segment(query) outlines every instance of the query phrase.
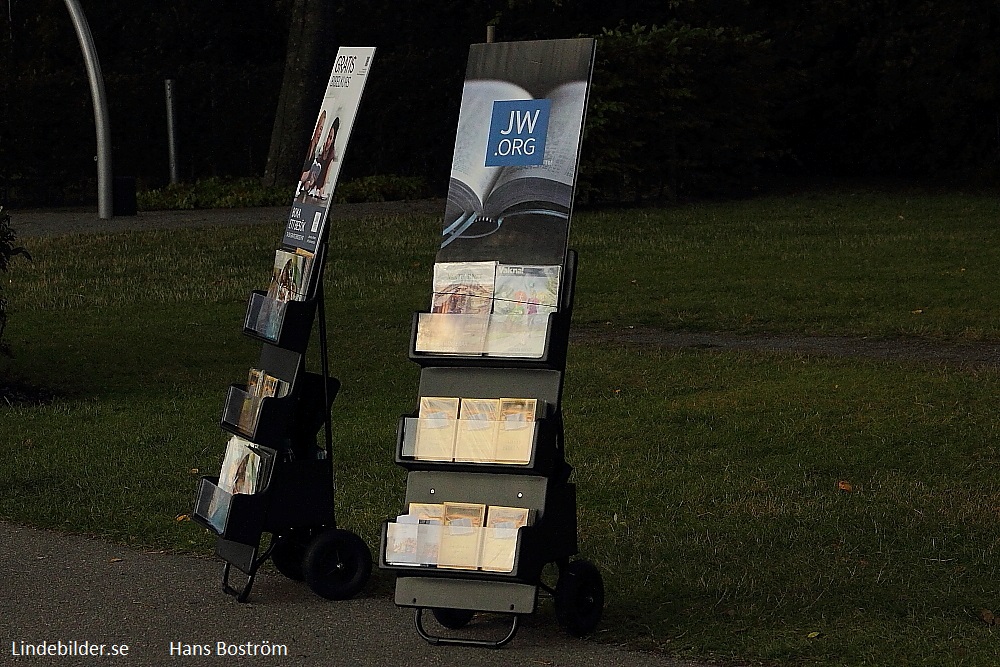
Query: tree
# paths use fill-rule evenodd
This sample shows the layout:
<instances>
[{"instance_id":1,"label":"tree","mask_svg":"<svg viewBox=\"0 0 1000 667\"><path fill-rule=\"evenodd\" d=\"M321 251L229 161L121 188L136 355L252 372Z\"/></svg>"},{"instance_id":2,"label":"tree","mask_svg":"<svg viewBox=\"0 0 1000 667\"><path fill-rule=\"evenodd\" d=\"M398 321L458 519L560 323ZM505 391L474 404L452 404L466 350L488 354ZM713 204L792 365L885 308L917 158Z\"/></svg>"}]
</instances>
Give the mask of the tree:
<instances>
[{"instance_id":1,"label":"tree","mask_svg":"<svg viewBox=\"0 0 1000 667\"><path fill-rule=\"evenodd\" d=\"M6 272L10 261L19 254L31 259L25 248L16 246L16 234L10 226L10 217L0 206L0 272ZM9 347L2 342L2 336L7 320L7 302L0 291L0 354L7 356L11 355Z\"/></svg>"},{"instance_id":2,"label":"tree","mask_svg":"<svg viewBox=\"0 0 1000 667\"><path fill-rule=\"evenodd\" d=\"M284 72L263 180L265 185L292 185L300 171L305 146L313 129L313 113L320 103L328 69L329 40L325 40L332 22L331 3L327 0L293 0Z\"/></svg>"}]
</instances>

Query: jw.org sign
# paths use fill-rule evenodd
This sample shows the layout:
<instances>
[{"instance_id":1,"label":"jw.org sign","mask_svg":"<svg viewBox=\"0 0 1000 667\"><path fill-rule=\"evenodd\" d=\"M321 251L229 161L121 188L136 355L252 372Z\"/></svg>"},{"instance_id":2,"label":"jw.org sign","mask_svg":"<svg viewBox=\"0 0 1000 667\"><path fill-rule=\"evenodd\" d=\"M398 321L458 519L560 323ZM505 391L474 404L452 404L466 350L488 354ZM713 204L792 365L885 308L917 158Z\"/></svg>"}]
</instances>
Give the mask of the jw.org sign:
<instances>
[{"instance_id":1,"label":"jw.org sign","mask_svg":"<svg viewBox=\"0 0 1000 667\"><path fill-rule=\"evenodd\" d=\"M542 165L543 161L551 103L548 99L533 100L494 101L485 162L486 166L533 166Z\"/></svg>"}]
</instances>

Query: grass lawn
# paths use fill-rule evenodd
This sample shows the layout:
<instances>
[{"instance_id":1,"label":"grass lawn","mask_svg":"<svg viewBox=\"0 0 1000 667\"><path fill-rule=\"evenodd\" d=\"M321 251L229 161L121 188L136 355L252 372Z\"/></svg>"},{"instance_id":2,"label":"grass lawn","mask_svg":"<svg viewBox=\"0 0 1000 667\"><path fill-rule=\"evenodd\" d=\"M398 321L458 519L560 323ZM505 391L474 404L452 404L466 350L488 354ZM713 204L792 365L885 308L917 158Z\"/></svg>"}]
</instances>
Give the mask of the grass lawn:
<instances>
[{"instance_id":1,"label":"grass lawn","mask_svg":"<svg viewBox=\"0 0 1000 667\"><path fill-rule=\"evenodd\" d=\"M583 337L570 348L564 399L567 449L578 486L581 555L596 563L606 578L607 606L597 639L686 656L816 665L986 665L1000 662L995 628L982 620L982 609L1000 612L997 517L1000 499L999 373L994 369L744 351L682 350L601 342ZM18 356L0 363L0 371L57 393L50 405L0 407L0 442L8 456L0 471L0 518L142 545L208 554L213 540L192 522L175 520L190 511L197 477L218 470L226 440L217 424L228 384L243 382L259 347L239 334L247 295L266 284L280 226L26 239L34 263L17 262L9 275L10 323L5 337ZM625 327L1000 342L1000 205L991 197L954 194L836 192L654 209L579 213L570 240L580 255L574 327L579 331ZM365 234L333 225L326 289L333 372L344 384L333 410L339 521L374 546L381 521L401 511L406 473L392 463L397 417L414 408L419 369L405 358L412 311L427 307L438 218L365 220ZM383 595L392 581L378 572L371 591Z\"/></svg>"}]
</instances>

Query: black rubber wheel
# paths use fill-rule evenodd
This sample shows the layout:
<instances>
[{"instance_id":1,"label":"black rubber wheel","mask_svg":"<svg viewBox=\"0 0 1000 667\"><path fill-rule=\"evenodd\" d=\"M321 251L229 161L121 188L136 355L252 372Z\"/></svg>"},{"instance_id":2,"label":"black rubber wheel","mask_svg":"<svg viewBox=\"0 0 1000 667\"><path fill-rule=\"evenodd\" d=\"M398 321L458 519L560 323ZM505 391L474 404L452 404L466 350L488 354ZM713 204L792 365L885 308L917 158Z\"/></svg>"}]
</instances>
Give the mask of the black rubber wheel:
<instances>
[{"instance_id":1,"label":"black rubber wheel","mask_svg":"<svg viewBox=\"0 0 1000 667\"><path fill-rule=\"evenodd\" d=\"M470 610L447 608L433 608L432 613L436 621L445 628L456 630L463 628L470 622L475 612Z\"/></svg>"},{"instance_id":2,"label":"black rubber wheel","mask_svg":"<svg viewBox=\"0 0 1000 667\"><path fill-rule=\"evenodd\" d=\"M560 572L555 590L554 601L556 617L560 625L570 634L579 637L589 634L601 620L604 603L604 589L602 576L594 565L584 560L577 560L567 564Z\"/></svg>"},{"instance_id":3,"label":"black rubber wheel","mask_svg":"<svg viewBox=\"0 0 1000 667\"><path fill-rule=\"evenodd\" d=\"M294 528L283 534L274 536L275 546L270 555L271 561L279 572L288 578L297 581L303 580L303 562L306 551L313 537L314 530L306 528Z\"/></svg>"},{"instance_id":4,"label":"black rubber wheel","mask_svg":"<svg viewBox=\"0 0 1000 667\"><path fill-rule=\"evenodd\" d=\"M347 599L357 594L369 579L372 568L372 554L362 539L349 531L338 529L328 529L315 536L307 548L304 556L302 565L305 583L318 595L326 599L337 600Z\"/></svg>"}]
</instances>

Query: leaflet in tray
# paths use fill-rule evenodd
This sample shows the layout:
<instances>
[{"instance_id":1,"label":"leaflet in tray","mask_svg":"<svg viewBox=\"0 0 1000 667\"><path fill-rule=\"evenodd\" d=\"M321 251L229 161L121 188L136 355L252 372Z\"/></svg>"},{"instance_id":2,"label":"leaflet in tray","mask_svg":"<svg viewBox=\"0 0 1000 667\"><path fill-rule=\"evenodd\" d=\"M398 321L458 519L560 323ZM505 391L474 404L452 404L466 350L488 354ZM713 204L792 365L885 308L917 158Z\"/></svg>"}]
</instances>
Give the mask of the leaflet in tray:
<instances>
[{"instance_id":1,"label":"leaflet in tray","mask_svg":"<svg viewBox=\"0 0 1000 667\"><path fill-rule=\"evenodd\" d=\"M264 491L251 494L232 494L220 488L216 477L204 477L199 481L193 518L198 523L226 539L256 546L259 541L263 527L264 509Z\"/></svg>"},{"instance_id":2,"label":"leaflet in tray","mask_svg":"<svg viewBox=\"0 0 1000 667\"><path fill-rule=\"evenodd\" d=\"M551 318L550 313L536 314L470 314L425 312L417 314L416 333L414 339L414 352L425 354L450 354L471 356L508 357L538 359L545 355Z\"/></svg>"},{"instance_id":3,"label":"leaflet in tray","mask_svg":"<svg viewBox=\"0 0 1000 667\"><path fill-rule=\"evenodd\" d=\"M385 561L392 565L438 567L444 569L479 570L508 573L513 571L518 542L518 529L528 525L536 513L530 508L447 501L442 503L410 502L407 513L386 524L384 550Z\"/></svg>"},{"instance_id":4,"label":"leaflet in tray","mask_svg":"<svg viewBox=\"0 0 1000 667\"><path fill-rule=\"evenodd\" d=\"M245 437L252 441L267 444L270 438L268 434L272 432L279 433L294 406L290 396L260 398L256 405L254 418L248 423L245 419L241 422L241 416L245 416L245 407L253 401L245 385L230 385L220 425L225 431Z\"/></svg>"},{"instance_id":5,"label":"leaflet in tray","mask_svg":"<svg viewBox=\"0 0 1000 667\"><path fill-rule=\"evenodd\" d=\"M503 574L516 574L519 548L522 541L522 532L531 528L505 528L446 526L424 523L402 523L398 522L386 522L382 554L383 565L419 568L423 573L428 570L455 571L474 571Z\"/></svg>"},{"instance_id":6,"label":"leaflet in tray","mask_svg":"<svg viewBox=\"0 0 1000 667\"><path fill-rule=\"evenodd\" d=\"M536 449L540 434L547 426L546 419L541 419L532 423L512 425L502 420L479 422L471 425L478 430L474 433L460 420L448 420L437 418L421 418L409 416L401 419L397 439L397 463L424 462L440 466L450 464L483 464L517 468L533 468L541 464L547 457ZM470 440L469 434L476 436Z\"/></svg>"},{"instance_id":7,"label":"leaflet in tray","mask_svg":"<svg viewBox=\"0 0 1000 667\"><path fill-rule=\"evenodd\" d=\"M253 291L249 299L243 333L253 338L257 338L290 350L303 351L308 343L316 304L312 301L284 301L270 297L265 291Z\"/></svg>"}]
</instances>

